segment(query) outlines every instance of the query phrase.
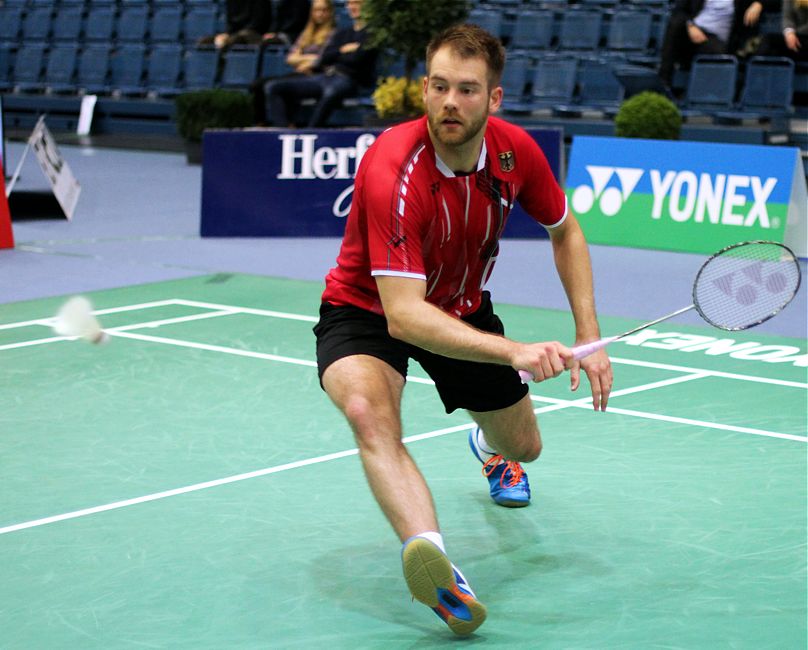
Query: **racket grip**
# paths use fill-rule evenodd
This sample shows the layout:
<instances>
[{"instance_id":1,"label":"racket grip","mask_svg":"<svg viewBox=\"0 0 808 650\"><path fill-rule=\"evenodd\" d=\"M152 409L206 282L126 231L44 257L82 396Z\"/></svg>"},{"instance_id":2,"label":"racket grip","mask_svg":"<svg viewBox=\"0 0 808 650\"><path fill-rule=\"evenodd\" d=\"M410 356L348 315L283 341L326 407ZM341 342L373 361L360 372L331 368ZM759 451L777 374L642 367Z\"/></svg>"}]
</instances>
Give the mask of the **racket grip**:
<instances>
[{"instance_id":1,"label":"racket grip","mask_svg":"<svg viewBox=\"0 0 808 650\"><path fill-rule=\"evenodd\" d=\"M578 346L572 348L573 355L576 360L580 360L607 346L619 337L616 336L604 338L599 340Z\"/></svg>"},{"instance_id":2,"label":"racket grip","mask_svg":"<svg viewBox=\"0 0 808 650\"><path fill-rule=\"evenodd\" d=\"M574 360L580 360L605 347L619 338L618 336L614 336L605 338L592 342L571 348ZM533 381L534 377L529 371L519 369L518 373L524 385Z\"/></svg>"}]
</instances>

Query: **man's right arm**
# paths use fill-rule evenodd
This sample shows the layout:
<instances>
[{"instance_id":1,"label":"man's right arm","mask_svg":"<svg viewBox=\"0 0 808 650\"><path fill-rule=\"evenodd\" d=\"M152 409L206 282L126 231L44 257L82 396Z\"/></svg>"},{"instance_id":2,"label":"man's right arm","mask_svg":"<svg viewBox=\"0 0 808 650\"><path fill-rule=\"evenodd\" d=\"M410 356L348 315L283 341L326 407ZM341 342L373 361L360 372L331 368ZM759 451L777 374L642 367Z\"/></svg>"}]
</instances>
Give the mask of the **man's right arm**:
<instances>
[{"instance_id":1,"label":"man's right arm","mask_svg":"<svg viewBox=\"0 0 808 650\"><path fill-rule=\"evenodd\" d=\"M559 342L520 343L501 336L477 330L461 320L451 316L425 300L426 282L419 279L390 276L375 276L391 336L398 339L440 355L463 360L509 365L515 369L529 371L539 381L557 376L572 362L572 352Z\"/></svg>"}]
</instances>

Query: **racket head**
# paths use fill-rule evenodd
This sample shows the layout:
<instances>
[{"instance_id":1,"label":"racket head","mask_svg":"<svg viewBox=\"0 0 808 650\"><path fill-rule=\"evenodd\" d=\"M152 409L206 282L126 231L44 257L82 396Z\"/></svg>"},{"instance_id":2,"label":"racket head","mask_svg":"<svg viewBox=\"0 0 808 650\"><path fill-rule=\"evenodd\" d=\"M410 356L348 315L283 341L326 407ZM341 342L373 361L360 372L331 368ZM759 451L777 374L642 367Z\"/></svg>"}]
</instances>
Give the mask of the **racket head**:
<instances>
[{"instance_id":1,"label":"racket head","mask_svg":"<svg viewBox=\"0 0 808 650\"><path fill-rule=\"evenodd\" d=\"M702 318L715 327L729 331L745 330L771 319L789 304L796 294L801 283L801 271L798 259L788 247L778 242L756 240L733 244L715 253L700 268L693 285L693 305Z\"/></svg>"}]
</instances>

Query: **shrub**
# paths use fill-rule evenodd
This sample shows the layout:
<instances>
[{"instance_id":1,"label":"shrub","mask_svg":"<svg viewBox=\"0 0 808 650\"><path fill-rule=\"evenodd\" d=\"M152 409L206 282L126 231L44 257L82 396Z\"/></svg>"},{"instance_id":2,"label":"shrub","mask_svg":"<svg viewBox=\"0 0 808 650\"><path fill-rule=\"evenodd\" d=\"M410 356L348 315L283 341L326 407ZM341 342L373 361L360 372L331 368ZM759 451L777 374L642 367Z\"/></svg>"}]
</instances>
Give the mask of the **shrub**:
<instances>
[{"instance_id":1,"label":"shrub","mask_svg":"<svg viewBox=\"0 0 808 650\"><path fill-rule=\"evenodd\" d=\"M662 140L678 140L682 122L681 115L676 105L666 97L658 93L647 91L635 95L623 102L615 118L615 132L618 137L655 139Z\"/></svg>"},{"instance_id":2,"label":"shrub","mask_svg":"<svg viewBox=\"0 0 808 650\"><path fill-rule=\"evenodd\" d=\"M200 142L205 129L214 128L240 128L252 126L253 116L250 96L238 91L219 89L207 89L180 94L175 100L177 127L181 136L190 142Z\"/></svg>"},{"instance_id":3,"label":"shrub","mask_svg":"<svg viewBox=\"0 0 808 650\"><path fill-rule=\"evenodd\" d=\"M405 78L389 76L379 83L372 96L373 101L377 114L380 118L388 118L402 116L414 116L422 114L425 109L423 101L422 86L422 80L411 80L408 85Z\"/></svg>"}]
</instances>

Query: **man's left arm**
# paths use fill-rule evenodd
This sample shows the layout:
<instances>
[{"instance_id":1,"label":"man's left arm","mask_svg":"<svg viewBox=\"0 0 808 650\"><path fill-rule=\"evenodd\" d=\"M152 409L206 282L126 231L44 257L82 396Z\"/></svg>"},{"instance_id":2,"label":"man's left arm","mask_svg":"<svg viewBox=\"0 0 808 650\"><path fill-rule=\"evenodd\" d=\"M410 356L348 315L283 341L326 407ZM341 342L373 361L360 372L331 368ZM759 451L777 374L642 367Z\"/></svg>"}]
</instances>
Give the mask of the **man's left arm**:
<instances>
[{"instance_id":1,"label":"man's left arm","mask_svg":"<svg viewBox=\"0 0 808 650\"><path fill-rule=\"evenodd\" d=\"M601 338L595 307L591 261L585 237L575 216L569 211L566 218L559 226L549 229L556 268L570 304L576 328L575 346ZM584 370L590 383L595 410L605 411L613 382L613 374L609 358L605 350L601 350L582 360L571 369L571 388L576 391L580 382L580 367Z\"/></svg>"}]
</instances>

